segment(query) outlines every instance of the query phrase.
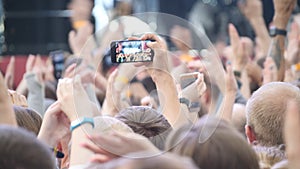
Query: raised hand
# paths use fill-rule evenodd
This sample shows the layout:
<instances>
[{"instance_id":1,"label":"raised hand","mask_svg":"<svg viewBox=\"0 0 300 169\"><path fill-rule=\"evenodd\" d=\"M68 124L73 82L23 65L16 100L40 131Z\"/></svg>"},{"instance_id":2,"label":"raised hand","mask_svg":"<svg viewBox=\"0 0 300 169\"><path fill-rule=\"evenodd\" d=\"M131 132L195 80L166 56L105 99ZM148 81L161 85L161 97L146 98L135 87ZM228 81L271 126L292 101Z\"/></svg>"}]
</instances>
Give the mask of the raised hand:
<instances>
[{"instance_id":1,"label":"raised hand","mask_svg":"<svg viewBox=\"0 0 300 169\"><path fill-rule=\"evenodd\" d=\"M246 65L249 59L249 57L247 54L247 50L245 41L241 40L237 31L233 24L229 24L229 32L230 40L232 51L232 55L230 59L232 62L233 69L237 71L242 71Z\"/></svg>"},{"instance_id":2,"label":"raised hand","mask_svg":"<svg viewBox=\"0 0 300 169\"><path fill-rule=\"evenodd\" d=\"M245 16L247 19L251 21L251 20L259 18L263 16L263 11L262 4L261 0L246 0L245 3L240 3L238 4L241 11Z\"/></svg>"},{"instance_id":3,"label":"raised hand","mask_svg":"<svg viewBox=\"0 0 300 169\"><path fill-rule=\"evenodd\" d=\"M206 90L206 85L204 81L204 77L203 74L198 72L197 79L197 80L185 88L184 89L183 88L181 93L182 97L189 99L191 101L199 101L199 99L203 94Z\"/></svg>"},{"instance_id":4,"label":"raised hand","mask_svg":"<svg viewBox=\"0 0 300 169\"><path fill-rule=\"evenodd\" d=\"M69 78L60 79L58 84L57 93L58 100L61 106L62 111L67 115L71 122L81 117L93 117L96 112L95 111L94 106L89 99L87 94L84 89L81 82L80 76L75 76L74 80Z\"/></svg>"},{"instance_id":5,"label":"raised hand","mask_svg":"<svg viewBox=\"0 0 300 169\"><path fill-rule=\"evenodd\" d=\"M273 20L275 26L280 29L286 29L286 27L287 25L292 12L294 10L297 0L284 0L286 1L278 0L273 0L274 4L274 8L275 12Z\"/></svg>"},{"instance_id":6,"label":"raised hand","mask_svg":"<svg viewBox=\"0 0 300 169\"><path fill-rule=\"evenodd\" d=\"M11 90L8 90L8 94L10 97L13 105L21 106L24 107L28 107L27 101L25 96L20 94L15 91Z\"/></svg>"},{"instance_id":7,"label":"raised hand","mask_svg":"<svg viewBox=\"0 0 300 169\"><path fill-rule=\"evenodd\" d=\"M61 109L59 102L55 102L48 108L44 116L40 131L38 137L38 139L49 145L51 147L56 147L56 146L60 139L61 139L68 134L70 134L70 122L68 118L65 114Z\"/></svg>"},{"instance_id":8,"label":"raised hand","mask_svg":"<svg viewBox=\"0 0 300 169\"><path fill-rule=\"evenodd\" d=\"M69 36L69 44L71 49L74 54L80 54L82 50L83 49L85 44L91 36L92 34L93 29L92 24L88 22L88 23L81 27L76 31L74 30L70 31Z\"/></svg>"},{"instance_id":9,"label":"raised hand","mask_svg":"<svg viewBox=\"0 0 300 169\"><path fill-rule=\"evenodd\" d=\"M118 69L115 69L110 75L108 79L108 82L106 92L106 96L104 101L102 110L102 114L110 115L113 116L119 112L121 104L120 101L120 91L116 90L114 84L115 81L118 73Z\"/></svg>"},{"instance_id":10,"label":"raised hand","mask_svg":"<svg viewBox=\"0 0 300 169\"><path fill-rule=\"evenodd\" d=\"M278 81L277 74L278 70L274 61L271 57L267 57L265 63L264 62L263 77L263 84L270 83L268 82Z\"/></svg>"}]
</instances>

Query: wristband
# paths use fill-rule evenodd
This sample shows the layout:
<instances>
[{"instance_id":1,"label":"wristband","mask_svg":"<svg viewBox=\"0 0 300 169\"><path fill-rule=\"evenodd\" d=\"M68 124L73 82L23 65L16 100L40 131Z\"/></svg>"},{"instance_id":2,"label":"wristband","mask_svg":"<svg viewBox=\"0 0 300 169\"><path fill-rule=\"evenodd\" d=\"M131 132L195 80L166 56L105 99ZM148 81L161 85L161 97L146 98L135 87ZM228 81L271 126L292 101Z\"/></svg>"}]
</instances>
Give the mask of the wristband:
<instances>
[{"instance_id":1,"label":"wristband","mask_svg":"<svg viewBox=\"0 0 300 169\"><path fill-rule=\"evenodd\" d=\"M123 76L117 76L116 79L116 81L121 82L125 84L128 84L129 83L129 79L127 77Z\"/></svg>"},{"instance_id":2,"label":"wristband","mask_svg":"<svg viewBox=\"0 0 300 169\"><path fill-rule=\"evenodd\" d=\"M189 109L190 105L190 101L186 98L179 98L179 102L185 104L186 104L186 105Z\"/></svg>"},{"instance_id":3,"label":"wristband","mask_svg":"<svg viewBox=\"0 0 300 169\"><path fill-rule=\"evenodd\" d=\"M91 124L94 129L94 120L95 119L86 117L82 117L76 120L71 122L70 130L71 132L75 129L83 124L87 123Z\"/></svg>"}]
</instances>

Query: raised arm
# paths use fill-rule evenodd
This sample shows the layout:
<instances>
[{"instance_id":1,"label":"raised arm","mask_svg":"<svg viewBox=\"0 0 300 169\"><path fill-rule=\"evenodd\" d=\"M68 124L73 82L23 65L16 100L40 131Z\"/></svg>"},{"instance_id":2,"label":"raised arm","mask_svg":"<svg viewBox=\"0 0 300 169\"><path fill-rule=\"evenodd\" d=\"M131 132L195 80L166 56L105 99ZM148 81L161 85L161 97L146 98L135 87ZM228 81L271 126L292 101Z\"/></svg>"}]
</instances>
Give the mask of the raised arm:
<instances>
[{"instance_id":1,"label":"raised arm","mask_svg":"<svg viewBox=\"0 0 300 169\"><path fill-rule=\"evenodd\" d=\"M278 70L278 74L277 74L279 82L284 80L285 66L284 52L285 42L286 35L278 34L276 34L272 39L269 49L268 57L272 57L275 63ZM276 28L282 30L286 30L287 25L292 12L295 6L296 2L296 0L288 0L284 1L280 0L273 0L274 4L275 14L273 18L273 23Z\"/></svg>"},{"instance_id":2,"label":"raised arm","mask_svg":"<svg viewBox=\"0 0 300 169\"><path fill-rule=\"evenodd\" d=\"M263 11L262 4L261 0L246 0L245 3L241 3L240 2L239 7L241 11L245 16L248 20L253 28L256 35L256 37L260 42L260 47L262 54L261 56L257 56L256 60L257 60L263 57L266 57L268 52L269 45L271 41L267 28L264 21L263 15Z\"/></svg>"},{"instance_id":3,"label":"raised arm","mask_svg":"<svg viewBox=\"0 0 300 169\"><path fill-rule=\"evenodd\" d=\"M1 110L0 115L0 124L6 124L10 125L17 126L17 124L15 114L13 110L12 103L8 94L7 88L6 88L3 76L0 72L0 106Z\"/></svg>"}]
</instances>

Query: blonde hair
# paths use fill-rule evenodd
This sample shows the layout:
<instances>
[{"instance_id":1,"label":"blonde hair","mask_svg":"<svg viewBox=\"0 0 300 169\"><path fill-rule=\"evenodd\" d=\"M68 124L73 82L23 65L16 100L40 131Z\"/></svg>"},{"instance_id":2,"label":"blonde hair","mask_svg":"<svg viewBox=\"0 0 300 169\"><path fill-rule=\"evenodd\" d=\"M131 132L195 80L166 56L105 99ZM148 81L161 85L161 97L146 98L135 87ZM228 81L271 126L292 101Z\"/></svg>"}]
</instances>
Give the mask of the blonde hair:
<instances>
[{"instance_id":1,"label":"blonde hair","mask_svg":"<svg viewBox=\"0 0 300 169\"><path fill-rule=\"evenodd\" d=\"M246 115L247 123L253 130L255 134L256 138L260 145L267 146L274 146L279 145L284 143L283 138L283 121L285 110L286 112L287 101L291 99L296 99L300 105L300 92L298 88L288 83L282 82L271 82L259 88L251 97L248 101L246 107Z\"/></svg>"}]
</instances>

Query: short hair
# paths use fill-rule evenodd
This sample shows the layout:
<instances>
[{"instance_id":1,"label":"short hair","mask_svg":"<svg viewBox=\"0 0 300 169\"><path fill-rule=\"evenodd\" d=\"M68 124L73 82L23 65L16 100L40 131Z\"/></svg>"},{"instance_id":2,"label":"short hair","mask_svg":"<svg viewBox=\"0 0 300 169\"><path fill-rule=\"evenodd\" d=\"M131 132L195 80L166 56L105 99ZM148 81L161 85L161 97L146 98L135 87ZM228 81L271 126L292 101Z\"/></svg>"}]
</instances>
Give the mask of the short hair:
<instances>
[{"instance_id":1,"label":"short hair","mask_svg":"<svg viewBox=\"0 0 300 169\"><path fill-rule=\"evenodd\" d=\"M136 153L131 153L127 156L135 156L138 158L128 158L124 157L110 161L101 165L97 164L93 164L86 168L91 169L95 169L99 168L104 169L118 169L122 168L139 169L154 169L152 168L159 169L198 169L198 168L193 162L190 158L182 157L179 156L175 154L167 153L159 155L153 156L151 156L151 154L145 156L149 156L150 157L145 157L139 158L137 157L144 156L148 153L146 152L138 152Z\"/></svg>"},{"instance_id":2,"label":"short hair","mask_svg":"<svg viewBox=\"0 0 300 169\"><path fill-rule=\"evenodd\" d=\"M15 128L8 126L4 125L0 125L0 164L0 168L19 169L54 169L55 167L54 155L53 155L48 147L41 142L31 133L21 128Z\"/></svg>"},{"instance_id":3,"label":"short hair","mask_svg":"<svg viewBox=\"0 0 300 169\"><path fill-rule=\"evenodd\" d=\"M145 106L134 106L127 108L119 112L115 117L129 126L136 133L144 136L148 138L154 145L160 149L164 148L165 141L172 128L170 124L164 116L164 115L149 107Z\"/></svg>"},{"instance_id":4,"label":"short hair","mask_svg":"<svg viewBox=\"0 0 300 169\"><path fill-rule=\"evenodd\" d=\"M300 105L300 93L299 89L291 84L283 82L272 82L264 85L257 90L253 94L248 101L246 107L246 115L247 123L252 129L255 134L256 139L260 145L267 146L274 146L284 144L283 133L283 125L284 113L285 113L288 100L295 99Z\"/></svg>"},{"instance_id":5,"label":"short hair","mask_svg":"<svg viewBox=\"0 0 300 169\"><path fill-rule=\"evenodd\" d=\"M258 169L259 167L257 157L255 153L251 147L239 133L230 125L226 121L213 117L206 115L199 120L194 126L190 125L186 125L171 133L168 138L166 146L166 150L183 156L187 156L192 158L199 168L222 169L234 168L253 169Z\"/></svg>"},{"instance_id":6,"label":"short hair","mask_svg":"<svg viewBox=\"0 0 300 169\"><path fill-rule=\"evenodd\" d=\"M40 130L40 129L42 122L42 118L39 113L29 108L25 108L20 106L13 106L14 111L16 116L16 119L18 126L23 128L34 133L37 136Z\"/></svg>"}]
</instances>

